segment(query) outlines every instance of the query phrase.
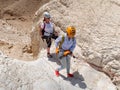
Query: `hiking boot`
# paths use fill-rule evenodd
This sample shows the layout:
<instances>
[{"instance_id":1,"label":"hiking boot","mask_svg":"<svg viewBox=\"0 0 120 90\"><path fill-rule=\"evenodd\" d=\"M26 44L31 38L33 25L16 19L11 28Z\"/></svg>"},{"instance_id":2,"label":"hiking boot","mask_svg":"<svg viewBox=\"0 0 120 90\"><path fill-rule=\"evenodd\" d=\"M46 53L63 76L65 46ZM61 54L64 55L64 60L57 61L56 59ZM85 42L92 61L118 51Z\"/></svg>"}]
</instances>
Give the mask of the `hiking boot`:
<instances>
[{"instance_id":1,"label":"hiking boot","mask_svg":"<svg viewBox=\"0 0 120 90\"><path fill-rule=\"evenodd\" d=\"M56 69L55 73L57 77L60 75L59 71L57 70Z\"/></svg>"},{"instance_id":2,"label":"hiking boot","mask_svg":"<svg viewBox=\"0 0 120 90\"><path fill-rule=\"evenodd\" d=\"M47 57L50 58L52 58L52 55L49 53L47 53Z\"/></svg>"},{"instance_id":3,"label":"hiking boot","mask_svg":"<svg viewBox=\"0 0 120 90\"><path fill-rule=\"evenodd\" d=\"M68 75L67 73L67 77L74 77L74 75L69 73Z\"/></svg>"}]
</instances>

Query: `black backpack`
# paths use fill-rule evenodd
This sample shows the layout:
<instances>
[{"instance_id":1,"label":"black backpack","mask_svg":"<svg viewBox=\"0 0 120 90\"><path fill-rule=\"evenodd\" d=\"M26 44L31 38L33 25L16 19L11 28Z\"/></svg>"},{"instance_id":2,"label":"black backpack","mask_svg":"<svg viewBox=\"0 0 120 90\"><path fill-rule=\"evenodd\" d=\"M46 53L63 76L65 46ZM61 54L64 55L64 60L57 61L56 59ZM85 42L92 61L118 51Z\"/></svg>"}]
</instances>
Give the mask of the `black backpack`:
<instances>
[{"instance_id":1,"label":"black backpack","mask_svg":"<svg viewBox=\"0 0 120 90\"><path fill-rule=\"evenodd\" d=\"M41 32L43 37L45 30L45 24L44 22L44 26Z\"/></svg>"}]
</instances>

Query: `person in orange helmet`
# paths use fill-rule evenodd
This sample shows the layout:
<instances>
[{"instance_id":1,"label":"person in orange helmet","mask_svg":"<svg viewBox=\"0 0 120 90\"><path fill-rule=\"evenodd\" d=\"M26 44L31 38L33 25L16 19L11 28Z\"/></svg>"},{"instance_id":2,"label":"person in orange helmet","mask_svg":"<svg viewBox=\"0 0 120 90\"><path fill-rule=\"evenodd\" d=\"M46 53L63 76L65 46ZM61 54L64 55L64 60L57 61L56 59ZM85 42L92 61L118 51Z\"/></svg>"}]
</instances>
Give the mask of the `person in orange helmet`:
<instances>
[{"instance_id":1,"label":"person in orange helmet","mask_svg":"<svg viewBox=\"0 0 120 90\"><path fill-rule=\"evenodd\" d=\"M66 33L64 36L60 36L55 40L56 52L57 55L60 62L61 62L61 66L56 69L55 72L56 76L59 76L60 75L59 71L65 68L66 68L67 72L67 76L69 77L73 77L73 74L70 74L70 60L72 55L73 57L73 50L75 49L76 43L76 38L75 37L76 31L75 27L71 26L69 26L68 28L67 26Z\"/></svg>"}]
</instances>

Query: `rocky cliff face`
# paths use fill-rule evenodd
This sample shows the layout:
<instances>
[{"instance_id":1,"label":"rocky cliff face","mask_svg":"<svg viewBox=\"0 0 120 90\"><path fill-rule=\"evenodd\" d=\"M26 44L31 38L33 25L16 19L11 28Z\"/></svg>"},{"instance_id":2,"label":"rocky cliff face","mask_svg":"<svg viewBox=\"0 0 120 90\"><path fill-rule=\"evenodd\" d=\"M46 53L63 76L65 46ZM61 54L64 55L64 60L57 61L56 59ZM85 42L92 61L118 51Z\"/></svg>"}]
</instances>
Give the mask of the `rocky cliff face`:
<instances>
[{"instance_id":1,"label":"rocky cliff face","mask_svg":"<svg viewBox=\"0 0 120 90\"><path fill-rule=\"evenodd\" d=\"M89 62L101 67L103 71L104 71L109 74L109 75L114 82L115 79L116 84L120 85L119 84L120 80L120 55L119 53L120 49L119 44L120 46L120 39L119 41L120 35L120 24L119 26L120 19L119 14L120 16L120 2L117 0L93 0L95 1L91 0L86 1L82 0L73 0L75 1L69 0L53 0L41 7L40 8L36 13L35 16L36 14L35 22L37 22L36 25L42 17L42 13L45 11L49 11L51 13L53 22L54 22L58 30L61 29L59 30L65 31L66 26L73 25L77 28L77 36L76 34L77 39L77 43L78 45L81 49L81 53L84 59L85 59Z\"/></svg>"},{"instance_id":2,"label":"rocky cliff face","mask_svg":"<svg viewBox=\"0 0 120 90\"><path fill-rule=\"evenodd\" d=\"M87 63L81 62L77 60L73 59L72 60L71 72L73 72L74 76L74 78L67 78L66 75L66 70L61 71L61 73L60 77L56 77L54 73L55 68L58 67L58 62L55 58L51 59L48 59L45 54L46 52L44 49L41 53L38 60L29 62L17 60L10 58L7 57L1 54L0 57L0 76L1 74L0 81L0 89L3 90L67 90L65 89L74 90L117 90L116 86L112 84L112 83L109 77L102 73L97 71L90 67Z\"/></svg>"},{"instance_id":3,"label":"rocky cliff face","mask_svg":"<svg viewBox=\"0 0 120 90\"><path fill-rule=\"evenodd\" d=\"M0 3L0 45L0 50L7 56L0 54L0 89L3 90L64 90L68 89L73 90L73 89L78 90L120 90L120 46L119 48L120 42L120 24L119 26L120 19L119 15L120 15L120 0L86 0L88 1L82 0L33 0L6 0L8 1L1 0ZM42 15L44 11L49 11L52 17L52 20L55 24L55 29L62 34L65 30L67 26L72 25L76 26L77 32L76 36L77 40L77 47L74 52L77 58L78 59L72 59L72 65L71 70L76 77L72 79L66 78L66 74L63 70L61 77L57 78L58 77L53 77L55 68L58 66L56 62L56 58L50 59L46 58L46 52L43 48L47 45L40 39L38 32L38 27L43 18ZM32 53L33 56L38 58L37 61L27 62L19 61L15 59L24 60L33 60ZM55 48L52 44L51 52L54 53ZM97 70L101 71L105 73L102 73L95 70ZM85 63L88 62L89 64Z\"/></svg>"},{"instance_id":4,"label":"rocky cliff face","mask_svg":"<svg viewBox=\"0 0 120 90\"><path fill-rule=\"evenodd\" d=\"M5 54L10 57L25 60L33 60L31 48L30 44L31 42L30 36L32 25L32 18L37 9L41 6L50 1L46 0L15 0L11 0L3 1L5 0L0 0L0 32L0 50Z\"/></svg>"}]
</instances>

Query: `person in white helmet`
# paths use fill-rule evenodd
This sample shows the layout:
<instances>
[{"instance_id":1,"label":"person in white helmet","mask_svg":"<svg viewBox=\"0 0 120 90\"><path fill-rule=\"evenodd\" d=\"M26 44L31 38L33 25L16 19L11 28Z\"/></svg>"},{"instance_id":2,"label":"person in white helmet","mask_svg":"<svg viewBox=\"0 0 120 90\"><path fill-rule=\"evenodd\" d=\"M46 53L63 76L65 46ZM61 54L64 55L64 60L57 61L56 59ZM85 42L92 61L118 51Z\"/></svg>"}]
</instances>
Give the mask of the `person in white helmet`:
<instances>
[{"instance_id":1,"label":"person in white helmet","mask_svg":"<svg viewBox=\"0 0 120 90\"><path fill-rule=\"evenodd\" d=\"M51 17L50 13L46 12L43 13L44 18L43 22L40 26L40 34L42 39L44 40L45 38L47 45L47 56L48 58L52 58L52 55L50 53L50 49L52 41L51 39L56 39L58 36L57 32L55 32L54 25L51 21L51 19L50 21Z\"/></svg>"}]
</instances>

